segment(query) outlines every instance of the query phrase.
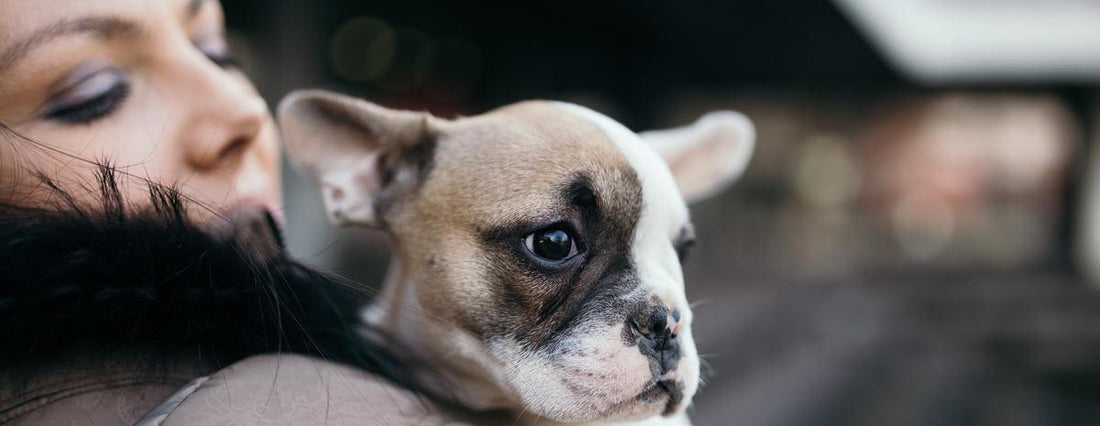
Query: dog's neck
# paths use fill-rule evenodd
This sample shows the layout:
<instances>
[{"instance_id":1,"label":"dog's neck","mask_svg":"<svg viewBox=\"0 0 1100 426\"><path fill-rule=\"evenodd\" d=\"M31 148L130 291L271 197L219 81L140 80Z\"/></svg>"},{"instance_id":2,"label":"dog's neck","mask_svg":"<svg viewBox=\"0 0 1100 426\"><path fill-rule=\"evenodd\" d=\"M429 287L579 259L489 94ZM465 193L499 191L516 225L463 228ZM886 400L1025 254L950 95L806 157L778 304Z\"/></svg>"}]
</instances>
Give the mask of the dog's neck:
<instances>
[{"instance_id":1,"label":"dog's neck","mask_svg":"<svg viewBox=\"0 0 1100 426\"><path fill-rule=\"evenodd\" d=\"M504 409L509 410L519 409L522 405L501 388L500 381L490 373L493 369L483 344L475 337L467 333L456 333L453 326L447 326L448 320L428 313L421 305L418 298L419 287L399 244L394 243L394 249L381 294L365 312L365 320L373 329L381 331L385 339L391 339L401 351L413 351L407 358L417 377L433 396L450 400L464 407L479 411Z\"/></svg>"}]
</instances>

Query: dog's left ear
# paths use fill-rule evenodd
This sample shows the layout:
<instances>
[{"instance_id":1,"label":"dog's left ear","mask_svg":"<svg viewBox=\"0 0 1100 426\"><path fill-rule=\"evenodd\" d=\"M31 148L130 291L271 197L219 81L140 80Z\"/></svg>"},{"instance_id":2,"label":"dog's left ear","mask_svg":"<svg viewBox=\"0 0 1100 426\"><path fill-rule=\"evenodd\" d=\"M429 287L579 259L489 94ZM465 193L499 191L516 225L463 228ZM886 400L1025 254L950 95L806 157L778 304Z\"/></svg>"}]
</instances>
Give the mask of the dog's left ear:
<instances>
[{"instance_id":1,"label":"dog's left ear","mask_svg":"<svg viewBox=\"0 0 1100 426\"><path fill-rule=\"evenodd\" d=\"M742 114L731 111L720 111L706 114L691 125L672 129L649 131L640 133L641 138L652 146L668 164L683 196L689 203L703 199L715 194L733 182L742 175L750 160L755 144L755 130L750 120Z\"/></svg>"},{"instance_id":2,"label":"dog's left ear","mask_svg":"<svg viewBox=\"0 0 1100 426\"><path fill-rule=\"evenodd\" d=\"M278 110L279 121L289 156L293 164L312 178L321 188L323 200L331 222L340 225L380 226L380 211L421 182L434 153L435 139L431 126L433 117L426 113L392 110L352 97L319 90L305 90L292 93L281 101Z\"/></svg>"}]
</instances>

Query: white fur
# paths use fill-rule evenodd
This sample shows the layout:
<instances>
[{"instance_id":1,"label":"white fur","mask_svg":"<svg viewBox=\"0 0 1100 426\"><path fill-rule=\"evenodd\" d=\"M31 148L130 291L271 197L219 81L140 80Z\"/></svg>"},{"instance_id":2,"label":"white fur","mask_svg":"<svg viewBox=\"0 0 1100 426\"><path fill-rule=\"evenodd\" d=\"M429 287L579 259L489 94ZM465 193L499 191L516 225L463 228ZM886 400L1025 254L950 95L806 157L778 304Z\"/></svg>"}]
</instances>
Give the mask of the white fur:
<instances>
[{"instance_id":1,"label":"white fur","mask_svg":"<svg viewBox=\"0 0 1100 426\"><path fill-rule=\"evenodd\" d=\"M688 203L706 198L717 193L739 178L747 168L753 153L755 144L755 129L750 120L743 114L733 111L717 111L706 114L691 125L676 128L641 132L638 136L654 149L667 162L678 163L681 168L690 167L690 170L674 170L678 185ZM673 159L693 155L693 151L702 150L706 155L706 162L692 161L682 165Z\"/></svg>"},{"instance_id":2,"label":"white fur","mask_svg":"<svg viewBox=\"0 0 1100 426\"><path fill-rule=\"evenodd\" d=\"M690 330L692 316L687 303L679 261L672 243L688 220L688 211L673 174L661 154L635 134L609 118L579 106L559 103L561 115L573 114L592 122L616 145L636 172L642 191L642 209L631 244L631 254L639 284L629 297L631 301L656 299L681 314L679 323L668 320L680 343L681 355L678 367L663 377L651 377L650 360L636 347L623 340L626 324L621 319L615 324L594 321L572 327L555 337L555 344L531 350L512 337L498 337L484 341L446 318L424 309L419 298L434 288L419 286L399 240L382 294L363 316L367 322L417 353L409 359L432 360L432 368L416 372L434 394L452 397L461 407L478 411L502 408L523 411L516 422L545 424L545 416L561 421L599 421L640 420L647 424L688 424L683 407L690 403L698 384L699 362ZM331 219L338 224L375 225L372 198L380 189L376 148L361 140L375 136L378 130L424 125L419 115L386 110L359 100L322 92L304 92L289 96L279 108L290 152L320 184ZM637 397L655 388L658 380L673 380L683 386L683 401L671 418L658 416L667 409L667 398L646 402ZM316 110L310 103L333 105L369 119L372 125L361 129L338 122ZM707 126L688 132L663 133L667 136L686 135L701 141L715 129L744 129L738 126ZM722 176L696 172L694 181L706 183L723 181ZM416 176L411 169L398 171L397 185ZM469 258L454 260L460 264L476 262L479 254L460 251ZM666 151L682 150L675 142L659 144ZM695 147L714 148L710 142L695 142ZM703 170L684 161L688 170ZM707 159L714 156L684 156ZM713 185L698 186L709 190Z\"/></svg>"},{"instance_id":3,"label":"white fur","mask_svg":"<svg viewBox=\"0 0 1100 426\"><path fill-rule=\"evenodd\" d=\"M682 358L675 374L681 375L685 385L683 405L688 404L697 389L699 374L699 361L690 329L692 316L686 297L679 259L671 242L689 218L687 206L680 193L674 178L666 163L651 146L646 143L636 134L612 119L584 107L566 103L557 103L561 107L594 123L615 143L634 168L642 186L643 198L642 212L636 227L632 253L641 288L656 296L670 307L681 312L679 335L681 342Z\"/></svg>"},{"instance_id":4,"label":"white fur","mask_svg":"<svg viewBox=\"0 0 1100 426\"><path fill-rule=\"evenodd\" d=\"M683 411L697 389L699 377L699 361L690 330L691 314L686 298L680 265L672 242L688 219L688 211L672 175L663 159L635 134L611 119L575 105L559 104L564 108L593 122L614 142L635 169L642 188L643 209L635 230L632 253L640 284L628 297L655 296L669 307L681 311L681 320L677 325L682 357L676 370L661 378L651 378L648 359L634 346L627 346L622 341L620 325L591 325L570 330L562 340L570 351L551 360L546 354L528 350L513 338L498 338L481 345L471 338L463 339L461 330L451 330L443 323L420 327L436 330L409 330L413 340L423 345L452 348L452 355L442 362L488 373L474 382L495 384L506 394L499 394L482 385L470 386L470 376L457 380L464 388L482 390L459 396L466 406L487 409L507 403L507 394L513 395L528 412L567 421L581 421L591 418L594 413L605 413L604 423L611 421L632 421L650 425L690 425ZM655 379L683 380L684 398L676 416L659 417L665 406L659 403L636 403L633 399L652 385Z\"/></svg>"},{"instance_id":5,"label":"white fur","mask_svg":"<svg viewBox=\"0 0 1100 426\"><path fill-rule=\"evenodd\" d=\"M622 326L599 326L571 330L566 338L570 352L562 354L554 361L549 361L540 353L523 350L519 343L511 339L499 339L491 344L494 356L501 360L506 372L506 382L511 383L515 391L531 411L562 420L584 420L594 413L604 413L611 419L639 419L652 416L663 410L664 405L635 406L633 410L618 410L628 405L652 383L647 358L634 347L622 344Z\"/></svg>"}]
</instances>

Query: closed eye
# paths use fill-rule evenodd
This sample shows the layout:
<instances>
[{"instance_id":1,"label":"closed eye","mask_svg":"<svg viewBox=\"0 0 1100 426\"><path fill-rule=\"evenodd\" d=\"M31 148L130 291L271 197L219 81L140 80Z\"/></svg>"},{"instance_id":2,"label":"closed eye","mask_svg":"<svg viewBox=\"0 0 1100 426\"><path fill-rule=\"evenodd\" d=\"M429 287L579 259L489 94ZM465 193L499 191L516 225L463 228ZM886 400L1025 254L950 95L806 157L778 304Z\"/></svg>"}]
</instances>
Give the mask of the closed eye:
<instances>
[{"instance_id":1,"label":"closed eye","mask_svg":"<svg viewBox=\"0 0 1100 426\"><path fill-rule=\"evenodd\" d=\"M79 124L91 123L112 113L128 98L131 92L131 87L128 79L124 72L116 68L103 68L90 74L51 100L42 116L47 119L64 123Z\"/></svg>"},{"instance_id":2,"label":"closed eye","mask_svg":"<svg viewBox=\"0 0 1100 426\"><path fill-rule=\"evenodd\" d=\"M212 37L207 37L207 40L193 41L195 47L208 59L216 65L224 69L231 70L240 68L240 62L230 53L228 45L224 39L220 34Z\"/></svg>"},{"instance_id":3,"label":"closed eye","mask_svg":"<svg viewBox=\"0 0 1100 426\"><path fill-rule=\"evenodd\" d=\"M234 57L226 53L204 53L206 57L215 64L224 69L240 69L240 62Z\"/></svg>"}]
</instances>

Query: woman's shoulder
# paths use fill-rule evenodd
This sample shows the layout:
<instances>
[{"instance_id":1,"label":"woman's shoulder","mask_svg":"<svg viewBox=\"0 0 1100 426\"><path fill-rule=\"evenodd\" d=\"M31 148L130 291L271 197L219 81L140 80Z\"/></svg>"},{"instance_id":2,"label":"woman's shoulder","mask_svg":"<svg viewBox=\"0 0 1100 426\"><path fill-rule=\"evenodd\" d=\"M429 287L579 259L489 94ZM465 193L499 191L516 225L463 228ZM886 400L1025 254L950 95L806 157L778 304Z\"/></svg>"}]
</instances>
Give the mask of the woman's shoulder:
<instances>
[{"instance_id":1,"label":"woman's shoulder","mask_svg":"<svg viewBox=\"0 0 1100 426\"><path fill-rule=\"evenodd\" d=\"M222 423L334 424L449 424L444 415L429 401L389 382L382 378L353 367L317 358L293 354L269 354L249 357L215 373L192 381L147 414L137 423L151 425L180 425Z\"/></svg>"}]
</instances>

